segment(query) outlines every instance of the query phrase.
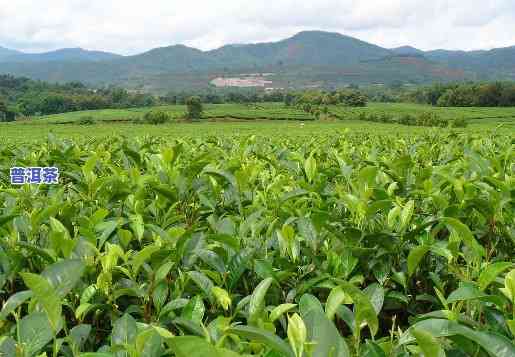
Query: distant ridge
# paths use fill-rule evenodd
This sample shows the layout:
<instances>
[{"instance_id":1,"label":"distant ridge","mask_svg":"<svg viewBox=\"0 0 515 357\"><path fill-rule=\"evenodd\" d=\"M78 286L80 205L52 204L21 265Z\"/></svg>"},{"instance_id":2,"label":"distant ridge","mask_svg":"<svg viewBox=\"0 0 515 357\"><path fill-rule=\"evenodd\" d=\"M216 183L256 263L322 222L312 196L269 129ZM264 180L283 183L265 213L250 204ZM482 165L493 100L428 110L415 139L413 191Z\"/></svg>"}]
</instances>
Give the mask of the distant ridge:
<instances>
[{"instance_id":1,"label":"distant ridge","mask_svg":"<svg viewBox=\"0 0 515 357\"><path fill-rule=\"evenodd\" d=\"M156 48L134 56L122 56L108 52L90 51L78 48L63 49L40 54L25 54L0 47L0 73L7 73L45 80L61 82L78 80L94 85L114 84L147 91L161 91L208 87L212 78L237 76L242 73L275 73L271 79L276 87L287 88L297 88L318 86L335 87L351 84L361 84L401 82L418 84L439 81L484 80L515 80L515 47L500 48L487 51L423 51L410 46L388 49L338 33L318 31L304 31L282 41L263 43L228 45L207 52L181 45Z\"/></svg>"},{"instance_id":2,"label":"distant ridge","mask_svg":"<svg viewBox=\"0 0 515 357\"><path fill-rule=\"evenodd\" d=\"M402 46L400 47L399 47L391 49L392 52L399 55L424 55L424 51L423 51L411 46Z\"/></svg>"},{"instance_id":3,"label":"distant ridge","mask_svg":"<svg viewBox=\"0 0 515 357\"><path fill-rule=\"evenodd\" d=\"M85 50L81 48L65 48L42 53L26 53L5 49L7 50L6 55L2 56L0 51L0 62L18 62L22 63L29 62L33 62L74 61L72 62L90 61L94 62L115 59L123 56L106 52Z\"/></svg>"},{"instance_id":4,"label":"distant ridge","mask_svg":"<svg viewBox=\"0 0 515 357\"><path fill-rule=\"evenodd\" d=\"M2 47L0 47L0 62L6 58L13 56L22 54L22 52L6 48Z\"/></svg>"}]
</instances>

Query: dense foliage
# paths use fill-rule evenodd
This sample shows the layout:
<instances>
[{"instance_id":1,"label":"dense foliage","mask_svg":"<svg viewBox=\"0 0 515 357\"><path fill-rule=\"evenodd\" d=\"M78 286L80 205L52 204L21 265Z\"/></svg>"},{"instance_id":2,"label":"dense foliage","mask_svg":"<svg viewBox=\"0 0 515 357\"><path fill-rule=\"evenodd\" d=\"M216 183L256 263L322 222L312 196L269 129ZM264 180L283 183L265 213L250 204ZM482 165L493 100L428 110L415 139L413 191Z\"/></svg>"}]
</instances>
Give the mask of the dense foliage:
<instances>
[{"instance_id":1,"label":"dense foliage","mask_svg":"<svg viewBox=\"0 0 515 357\"><path fill-rule=\"evenodd\" d=\"M363 111L356 113L345 113L341 114L336 110L330 110L328 113L332 116L344 120L356 120L392 124L397 124L409 126L436 127L441 127L462 128L467 126L467 121L463 118L458 118L452 119L443 117L431 112L423 112L416 114L412 114L406 113L398 115L386 112L374 112L372 111L368 113Z\"/></svg>"},{"instance_id":2,"label":"dense foliage","mask_svg":"<svg viewBox=\"0 0 515 357\"><path fill-rule=\"evenodd\" d=\"M194 91L170 91L165 95L158 98L162 103L182 105L187 103L188 98L196 96L199 97L202 103L218 104L229 103L237 103L242 104L274 102L283 102L285 97L285 91L280 90L266 91L260 90L253 88L249 89L241 88L240 89L236 88L225 89L217 88L212 88L208 89L201 89Z\"/></svg>"},{"instance_id":3,"label":"dense foliage","mask_svg":"<svg viewBox=\"0 0 515 357\"><path fill-rule=\"evenodd\" d=\"M4 99L0 97L0 122L7 122L14 121L15 119L15 113L13 109L9 107Z\"/></svg>"},{"instance_id":4,"label":"dense foliage","mask_svg":"<svg viewBox=\"0 0 515 357\"><path fill-rule=\"evenodd\" d=\"M186 118L191 119L199 119L202 117L203 111L203 106L201 100L201 98L197 96L193 96L186 99Z\"/></svg>"},{"instance_id":5,"label":"dense foliage","mask_svg":"<svg viewBox=\"0 0 515 357\"><path fill-rule=\"evenodd\" d=\"M200 356L335 357L358 356L449 356L510 357L515 355L515 298L514 155L512 137L500 135L446 134L433 131L417 135L377 135L343 132L327 136L289 136L279 132L275 137L249 136L221 136L167 141L152 137L136 140L117 137L91 141L60 141L51 135L45 142L2 148L0 154L0 277L0 352L7 356L37 356L44 352L49 356ZM14 164L29 166L58 166L61 171L61 186L9 186L8 168Z\"/></svg>"},{"instance_id":6,"label":"dense foliage","mask_svg":"<svg viewBox=\"0 0 515 357\"><path fill-rule=\"evenodd\" d=\"M122 108L151 106L156 104L157 100L152 96L148 94L136 93L131 93L126 90L114 87L103 88L99 89L91 89L79 82L75 82L64 84L54 84L38 81L34 81L27 78L19 78L6 75L0 75L0 97L3 96L13 112L23 115L41 115L62 113L74 111L99 109L108 108Z\"/></svg>"},{"instance_id":7,"label":"dense foliage","mask_svg":"<svg viewBox=\"0 0 515 357\"><path fill-rule=\"evenodd\" d=\"M14 114L29 116L54 114L78 111L115 108L147 107L165 104L186 104L187 99L197 95L203 103L247 103L270 102L282 102L285 94L281 91L266 92L255 90L200 90L196 92L170 92L166 95L160 97L138 92L132 92L116 87L90 88L79 82L74 82L63 84L55 84L7 75L0 75L0 103L5 103L5 108L0 107L0 121L14 118Z\"/></svg>"},{"instance_id":8,"label":"dense foliage","mask_svg":"<svg viewBox=\"0 0 515 357\"><path fill-rule=\"evenodd\" d=\"M171 116L166 112L161 110L152 110L144 114L143 118L141 119L141 123L152 124L156 125L159 124L163 124L168 122L171 120Z\"/></svg>"},{"instance_id":9,"label":"dense foliage","mask_svg":"<svg viewBox=\"0 0 515 357\"><path fill-rule=\"evenodd\" d=\"M285 93L284 102L287 107L295 107L304 111L312 115L314 119L320 119L329 115L329 105L341 105L349 107L365 107L367 103L367 97L359 91L355 89L348 89L330 92L320 91L308 91Z\"/></svg>"},{"instance_id":10,"label":"dense foliage","mask_svg":"<svg viewBox=\"0 0 515 357\"><path fill-rule=\"evenodd\" d=\"M346 89L331 92L319 91L307 91L286 93L284 101L287 106L299 106L303 107L308 106L324 106L340 104L352 107L362 107L366 106L367 102L366 96L356 89Z\"/></svg>"},{"instance_id":11,"label":"dense foliage","mask_svg":"<svg viewBox=\"0 0 515 357\"><path fill-rule=\"evenodd\" d=\"M449 107L506 107L515 106L515 83L511 82L504 83L500 82L494 83L478 83L448 84L444 85L440 84L422 88L409 92L406 96L409 100L420 103Z\"/></svg>"}]
</instances>

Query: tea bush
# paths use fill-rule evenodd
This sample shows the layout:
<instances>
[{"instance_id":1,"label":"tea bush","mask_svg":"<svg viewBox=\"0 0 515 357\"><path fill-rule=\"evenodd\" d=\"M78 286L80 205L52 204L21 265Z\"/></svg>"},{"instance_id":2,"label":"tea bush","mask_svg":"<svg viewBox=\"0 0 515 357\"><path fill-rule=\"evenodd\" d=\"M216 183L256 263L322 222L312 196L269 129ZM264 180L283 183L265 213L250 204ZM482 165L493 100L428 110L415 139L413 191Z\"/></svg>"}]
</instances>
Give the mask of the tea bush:
<instances>
[{"instance_id":1,"label":"tea bush","mask_svg":"<svg viewBox=\"0 0 515 357\"><path fill-rule=\"evenodd\" d=\"M335 357L358 356L515 356L515 308L515 166L512 136L506 135L439 133L376 135L365 133L340 132L332 135L214 136L168 140L151 137L61 141L52 136L40 143L2 147L0 157L0 354L7 356L199 356ZM13 164L60 167L61 177L59 186L11 186L6 171Z\"/></svg>"}]
</instances>

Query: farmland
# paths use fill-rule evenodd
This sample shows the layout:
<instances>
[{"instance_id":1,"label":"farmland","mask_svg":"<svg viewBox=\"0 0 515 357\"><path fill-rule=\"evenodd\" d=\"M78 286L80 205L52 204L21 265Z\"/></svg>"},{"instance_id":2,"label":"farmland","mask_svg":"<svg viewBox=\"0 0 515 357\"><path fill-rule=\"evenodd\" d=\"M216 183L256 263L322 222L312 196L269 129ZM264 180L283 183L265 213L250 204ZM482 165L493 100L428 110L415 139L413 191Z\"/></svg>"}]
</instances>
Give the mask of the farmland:
<instances>
[{"instance_id":1,"label":"farmland","mask_svg":"<svg viewBox=\"0 0 515 357\"><path fill-rule=\"evenodd\" d=\"M163 125L131 124L149 109L105 110L62 114L0 125L0 351L7 356L175 356L345 357L350 356L515 356L515 166L513 144L514 108L437 108L407 104L372 104L365 108L330 107L344 118L314 121L309 114L276 103L250 107L232 104L205 105L205 122L174 122ZM401 114L434 111L445 117L462 116L470 125L464 129L426 128L355 121L353 116L361 111ZM60 186L11 186L8 169L15 165L29 167L57 166L61 173ZM160 107L176 119L183 118L184 106ZM94 119L94 125L78 125L85 115Z\"/></svg>"},{"instance_id":2,"label":"farmland","mask_svg":"<svg viewBox=\"0 0 515 357\"><path fill-rule=\"evenodd\" d=\"M252 105L242 104L211 104L205 105L203 118L207 119L226 118L248 120L258 119L281 120L314 120L310 115L300 110L293 108L287 108L281 103L261 103ZM142 116L150 108L134 108L132 109L113 109L68 113L45 116L33 119L32 122L45 123L72 123L79 120L85 116L91 116L94 120L111 122L126 121L130 121ZM156 106L154 109L167 112L172 118L177 119L183 118L187 107L183 105Z\"/></svg>"},{"instance_id":3,"label":"farmland","mask_svg":"<svg viewBox=\"0 0 515 357\"><path fill-rule=\"evenodd\" d=\"M447 119L463 118L471 124L484 124L493 125L497 123L504 123L509 126L513 126L515 122L515 108L478 108L434 107L426 105L403 103L370 103L367 107L359 108L350 108L342 106L329 106L329 112L345 119L352 119L355 115L363 112L379 114L386 113L396 116L407 114L418 114L428 112L436 114ZM229 118L246 120L255 119L284 120L314 120L311 115L295 108L286 107L281 103L259 103L255 104L205 104L204 119ZM126 122L142 116L149 108L135 108L131 109L109 109L67 113L33 118L29 123L75 123L86 115L97 121L115 122L119 121ZM187 107L182 105L156 107L156 109L166 111L173 118L178 119L183 117Z\"/></svg>"}]
</instances>

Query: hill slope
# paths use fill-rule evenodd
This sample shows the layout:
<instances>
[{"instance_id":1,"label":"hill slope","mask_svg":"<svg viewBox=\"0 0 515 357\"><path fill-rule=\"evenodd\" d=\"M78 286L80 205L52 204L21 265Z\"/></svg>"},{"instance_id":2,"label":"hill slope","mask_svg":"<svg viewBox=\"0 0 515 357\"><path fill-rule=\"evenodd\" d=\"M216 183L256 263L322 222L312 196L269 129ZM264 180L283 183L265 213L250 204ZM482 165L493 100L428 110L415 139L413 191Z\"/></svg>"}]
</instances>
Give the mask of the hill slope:
<instances>
[{"instance_id":1,"label":"hill slope","mask_svg":"<svg viewBox=\"0 0 515 357\"><path fill-rule=\"evenodd\" d=\"M6 56L2 56L0 51L0 62L30 63L31 62L96 62L110 60L122 57L122 56L111 53L99 51L91 51L80 48L66 48L42 53L25 53L17 51L7 50Z\"/></svg>"},{"instance_id":2,"label":"hill slope","mask_svg":"<svg viewBox=\"0 0 515 357\"><path fill-rule=\"evenodd\" d=\"M510 47L493 49L488 51L470 51L472 52L439 50L426 52L425 55L429 59L443 63L453 68L459 68L477 73L475 79L492 79L492 77L502 79L515 79L515 46Z\"/></svg>"},{"instance_id":3,"label":"hill slope","mask_svg":"<svg viewBox=\"0 0 515 357\"><path fill-rule=\"evenodd\" d=\"M208 86L211 79L218 77L237 77L245 73L275 73L271 78L274 87L336 86L353 83L362 84L400 81L414 83L425 83L436 81L475 79L515 79L515 47L483 51L468 52L443 50L426 52L407 46L394 49L388 49L337 33L307 31L277 42L237 45L227 45L211 51L204 51L180 45L159 48L137 55L125 57L103 52L88 51L80 49L65 49L37 55L28 54L4 55L0 52L0 72L26 76L38 79L61 82L79 80L93 85L113 84L153 91L165 91L171 89L187 89Z\"/></svg>"},{"instance_id":4,"label":"hill slope","mask_svg":"<svg viewBox=\"0 0 515 357\"><path fill-rule=\"evenodd\" d=\"M5 59L10 57L22 54L22 52L17 51L6 48L0 46L0 62Z\"/></svg>"},{"instance_id":5,"label":"hill slope","mask_svg":"<svg viewBox=\"0 0 515 357\"><path fill-rule=\"evenodd\" d=\"M423 51L411 46L402 46L400 47L399 47L391 49L391 51L398 55L424 55L424 51Z\"/></svg>"}]
</instances>

